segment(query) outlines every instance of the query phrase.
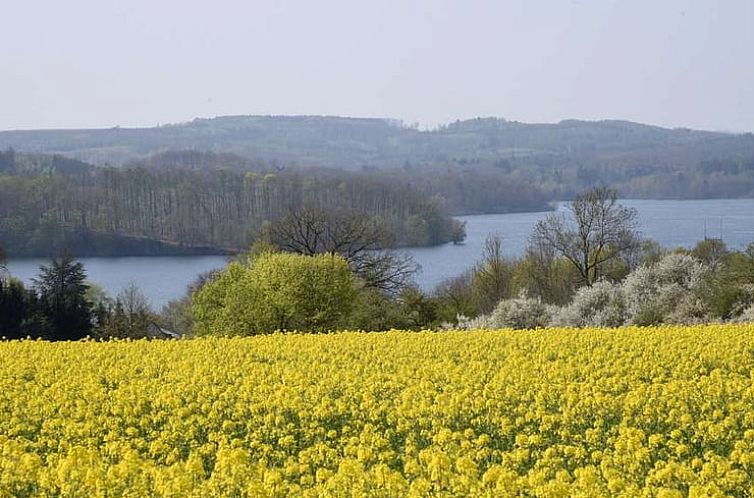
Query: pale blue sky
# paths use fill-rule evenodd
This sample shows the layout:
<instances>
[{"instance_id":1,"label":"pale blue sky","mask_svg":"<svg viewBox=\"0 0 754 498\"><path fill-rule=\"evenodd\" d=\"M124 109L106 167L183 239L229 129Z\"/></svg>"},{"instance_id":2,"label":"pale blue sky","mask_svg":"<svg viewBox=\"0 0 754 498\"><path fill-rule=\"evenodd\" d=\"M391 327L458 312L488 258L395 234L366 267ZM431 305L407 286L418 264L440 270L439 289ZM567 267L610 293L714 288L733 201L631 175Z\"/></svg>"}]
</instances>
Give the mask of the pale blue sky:
<instances>
[{"instance_id":1,"label":"pale blue sky","mask_svg":"<svg viewBox=\"0 0 754 498\"><path fill-rule=\"evenodd\" d=\"M754 0L502 0L498 1L384 0L377 2L317 0L302 1L170 0L2 0L0 39L0 128L145 126L229 114L318 114L397 118L428 125L477 116L497 116L528 122L551 122L567 118L631 120L669 126L746 131L754 131Z\"/></svg>"}]
</instances>

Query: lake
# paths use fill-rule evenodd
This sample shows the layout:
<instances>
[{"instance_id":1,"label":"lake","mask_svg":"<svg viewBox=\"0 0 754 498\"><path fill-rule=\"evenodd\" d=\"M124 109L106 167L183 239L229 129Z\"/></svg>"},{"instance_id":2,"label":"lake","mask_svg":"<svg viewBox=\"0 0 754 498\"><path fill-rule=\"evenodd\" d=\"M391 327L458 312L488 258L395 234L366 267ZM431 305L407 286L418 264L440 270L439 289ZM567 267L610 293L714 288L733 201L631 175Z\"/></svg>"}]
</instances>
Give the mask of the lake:
<instances>
[{"instance_id":1,"label":"lake","mask_svg":"<svg viewBox=\"0 0 754 498\"><path fill-rule=\"evenodd\" d=\"M741 249L754 240L754 199L737 199L733 200L697 200L683 201L661 200L622 200L621 204L638 209L640 228L644 236L655 239L665 247L692 246L706 235L710 237L722 237L732 249ZM154 308L159 310L165 303L184 294L187 285L203 272L222 267L229 261L227 256L183 256L169 257L82 258L90 280L102 286L112 296L130 282L135 282L145 293ZM406 249L423 268L416 281L422 288L430 290L443 280L457 275L473 265L480 255L483 243L489 234L497 234L502 237L505 252L509 257L523 254L533 226L548 212L480 215L459 217L468 224L466 243L459 245L448 244L439 247ZM21 259L9 261L8 267L12 275L28 283L37 275L39 266L47 261L40 259Z\"/></svg>"}]
</instances>

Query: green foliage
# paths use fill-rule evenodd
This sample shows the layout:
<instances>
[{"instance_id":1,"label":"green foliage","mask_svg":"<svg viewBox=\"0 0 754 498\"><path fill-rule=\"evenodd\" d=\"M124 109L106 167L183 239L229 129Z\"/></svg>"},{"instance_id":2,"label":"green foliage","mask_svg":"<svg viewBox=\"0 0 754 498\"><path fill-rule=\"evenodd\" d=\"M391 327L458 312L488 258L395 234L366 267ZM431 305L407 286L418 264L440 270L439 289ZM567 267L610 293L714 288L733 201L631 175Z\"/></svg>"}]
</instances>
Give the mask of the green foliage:
<instances>
[{"instance_id":1,"label":"green foliage","mask_svg":"<svg viewBox=\"0 0 754 498\"><path fill-rule=\"evenodd\" d=\"M485 242L481 260L473 270L472 285L479 312L484 313L492 311L499 301L510 295L511 280L513 271L512 265L504 258L502 250L502 239L497 236L490 236Z\"/></svg>"},{"instance_id":2,"label":"green foliage","mask_svg":"<svg viewBox=\"0 0 754 498\"><path fill-rule=\"evenodd\" d=\"M662 324L664 322L665 318L662 307L659 305L649 304L638 311L631 320L633 325L642 326L654 326Z\"/></svg>"},{"instance_id":3,"label":"green foliage","mask_svg":"<svg viewBox=\"0 0 754 498\"><path fill-rule=\"evenodd\" d=\"M192 313L195 319L195 333L202 335L214 334L225 335L249 335L272 332L278 330L296 330L316 332L324 332L336 328L350 312L356 297L354 278L345 260L339 256L326 254L311 256L283 253L267 253L259 256L246 265L234 262L213 281L207 284L194 294L192 301Z\"/></svg>"},{"instance_id":4,"label":"green foliage","mask_svg":"<svg viewBox=\"0 0 754 498\"><path fill-rule=\"evenodd\" d=\"M83 266L80 262L76 262L70 254L64 254L53 259L49 265L40 267L40 276L35 281L35 285L38 291L42 314L49 324L49 329L50 338L61 340L74 340L84 338L92 331L92 308L86 297L87 290L86 275Z\"/></svg>"},{"instance_id":5,"label":"green foliage","mask_svg":"<svg viewBox=\"0 0 754 498\"><path fill-rule=\"evenodd\" d=\"M635 266L638 266L642 264L649 265L657 263L667 252L657 241L650 239L645 239L641 242L637 256L637 260Z\"/></svg>"},{"instance_id":6,"label":"green foliage","mask_svg":"<svg viewBox=\"0 0 754 498\"><path fill-rule=\"evenodd\" d=\"M716 238L706 238L696 244L694 248L690 252L691 255L709 266L716 266L720 264L724 264L729 257L730 253L724 241Z\"/></svg>"},{"instance_id":7,"label":"green foliage","mask_svg":"<svg viewBox=\"0 0 754 498\"><path fill-rule=\"evenodd\" d=\"M346 327L350 329L383 331L393 329L418 330L436 328L441 320L441 301L435 297L429 296L416 287L410 286L401 290L400 294L394 295L369 287L363 287L359 292L352 312L345 321Z\"/></svg>"},{"instance_id":8,"label":"green foliage","mask_svg":"<svg viewBox=\"0 0 754 498\"><path fill-rule=\"evenodd\" d=\"M578 288L579 274L572 264L563 258L544 256L530 250L524 257L517 261L513 269L512 277L512 295L516 295L522 292L529 296L536 297L549 304L562 305L568 303Z\"/></svg>"},{"instance_id":9,"label":"green foliage","mask_svg":"<svg viewBox=\"0 0 754 498\"><path fill-rule=\"evenodd\" d=\"M450 237L451 242L455 244L459 244L463 242L466 238L466 221L462 222L456 219L451 220Z\"/></svg>"},{"instance_id":10,"label":"green foliage","mask_svg":"<svg viewBox=\"0 0 754 498\"><path fill-rule=\"evenodd\" d=\"M345 327L353 330L376 331L383 331L400 328L406 321L401 304L393 297L378 289L363 286L357 293L352 311L345 321Z\"/></svg>"},{"instance_id":11,"label":"green foliage","mask_svg":"<svg viewBox=\"0 0 754 498\"><path fill-rule=\"evenodd\" d=\"M398 298L402 318L404 322L401 326L408 329L419 330L437 326L439 320L437 303L430 297L426 295L419 289L415 287L408 287L402 291Z\"/></svg>"},{"instance_id":12,"label":"green foliage","mask_svg":"<svg viewBox=\"0 0 754 498\"><path fill-rule=\"evenodd\" d=\"M669 198L740 197L754 193L754 136L662 128L621 121L585 121L567 120L554 124L529 124L490 118L469 119L423 132L388 120L333 117L230 116L197 120L181 125L129 130L61 130L0 132L0 148L11 146L24 150L61 151L71 156L92 158L97 164L121 164L155 155L139 164L147 168L184 166L198 171L221 167L235 171L251 168L261 169L260 175L278 169L282 162L351 169L367 169L414 183L418 191L430 196L440 195L449 211L470 213L543 208L544 200L569 198L581 190L602 184L615 185L629 198ZM248 158L273 158L267 161L201 153L196 149L235 151ZM4 170L3 163L19 163L11 150L0 156L0 172ZM158 154L169 148L186 150Z\"/></svg>"},{"instance_id":13,"label":"green foliage","mask_svg":"<svg viewBox=\"0 0 754 498\"><path fill-rule=\"evenodd\" d=\"M36 296L32 290L27 290L21 282L15 279L0 277L0 337L11 339L23 338L35 332L32 324L37 305Z\"/></svg>"},{"instance_id":14,"label":"green foliage","mask_svg":"<svg viewBox=\"0 0 754 498\"><path fill-rule=\"evenodd\" d=\"M430 239L429 226L428 221L417 214L407 217L405 224L404 229L408 236L407 240L409 245L420 246L428 245Z\"/></svg>"},{"instance_id":15,"label":"green foliage","mask_svg":"<svg viewBox=\"0 0 754 498\"><path fill-rule=\"evenodd\" d=\"M434 295L438 308L438 315L441 321L447 323L454 323L459 316L470 317L476 316L479 312L478 295L473 286L474 280L474 271L470 270L456 277L447 280L441 283L435 290Z\"/></svg>"},{"instance_id":16,"label":"green foliage","mask_svg":"<svg viewBox=\"0 0 754 498\"><path fill-rule=\"evenodd\" d=\"M712 316L725 320L734 318L742 313L747 308L754 304L754 252L747 251L733 252L726 251L724 257L715 256L715 270L706 281L703 291L705 300L709 306Z\"/></svg>"}]
</instances>

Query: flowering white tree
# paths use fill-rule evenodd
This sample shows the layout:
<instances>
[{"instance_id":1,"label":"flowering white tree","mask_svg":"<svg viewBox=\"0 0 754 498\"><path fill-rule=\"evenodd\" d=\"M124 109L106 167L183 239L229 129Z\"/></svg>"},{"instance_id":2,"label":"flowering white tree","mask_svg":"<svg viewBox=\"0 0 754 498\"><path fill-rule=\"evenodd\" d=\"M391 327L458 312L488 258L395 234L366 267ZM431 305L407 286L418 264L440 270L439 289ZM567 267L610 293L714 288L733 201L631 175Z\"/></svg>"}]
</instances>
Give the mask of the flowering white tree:
<instances>
[{"instance_id":1,"label":"flowering white tree","mask_svg":"<svg viewBox=\"0 0 754 498\"><path fill-rule=\"evenodd\" d=\"M710 270L700 260L686 254L671 253L652 265L640 267L629 275L622 284L626 306L630 321L637 324L670 323L689 323L705 321L707 317L707 311L700 293Z\"/></svg>"},{"instance_id":2,"label":"flowering white tree","mask_svg":"<svg viewBox=\"0 0 754 498\"><path fill-rule=\"evenodd\" d=\"M553 319L553 325L580 327L615 327L623 325L628 317L623 292L621 286L604 280L600 280L590 287L583 287L578 290L570 304L560 309Z\"/></svg>"}]
</instances>

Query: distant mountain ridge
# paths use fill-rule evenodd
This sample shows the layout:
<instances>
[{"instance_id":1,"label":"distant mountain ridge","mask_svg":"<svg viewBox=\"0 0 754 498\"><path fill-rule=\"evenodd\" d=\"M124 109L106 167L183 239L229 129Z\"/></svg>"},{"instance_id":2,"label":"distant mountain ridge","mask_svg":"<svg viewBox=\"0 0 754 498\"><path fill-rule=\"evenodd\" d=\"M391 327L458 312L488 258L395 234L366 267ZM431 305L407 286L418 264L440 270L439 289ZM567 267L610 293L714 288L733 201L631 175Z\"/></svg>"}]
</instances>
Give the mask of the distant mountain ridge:
<instances>
[{"instance_id":1,"label":"distant mountain ridge","mask_svg":"<svg viewBox=\"0 0 754 498\"><path fill-rule=\"evenodd\" d=\"M57 153L98 164L123 164L165 151L188 149L237 154L245 157L306 165L336 167L350 169L396 167L407 162L421 164L512 158L518 155L561 155L633 152L646 149L704 145L716 148L721 146L754 151L754 135L667 128L616 120L592 121L566 120L553 124L530 124L496 118L481 118L459 121L431 130L421 130L401 125L400 121L390 119L319 116L226 116L196 119L190 122L149 128L121 128L65 130L28 130L0 132L0 149L12 147L21 152Z\"/></svg>"},{"instance_id":2,"label":"distant mountain ridge","mask_svg":"<svg viewBox=\"0 0 754 498\"><path fill-rule=\"evenodd\" d=\"M482 212L528 208L545 200L563 200L593 185L606 184L619 188L622 196L644 198L754 197L754 135L661 127L617 120L590 121L568 120L550 124L530 124L496 118L479 118L459 121L430 130L420 130L389 119L318 116L225 116L151 128L121 128L78 130L37 130L0 132L0 150L11 148L24 153L57 154L99 165L154 167L159 169L176 167L275 170L292 167L301 171L311 168L333 168L396 175L431 196L442 196L441 201L453 212ZM462 184L474 177L476 186L489 183L497 186L483 194ZM448 185L458 184L449 199Z\"/></svg>"}]
</instances>

